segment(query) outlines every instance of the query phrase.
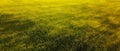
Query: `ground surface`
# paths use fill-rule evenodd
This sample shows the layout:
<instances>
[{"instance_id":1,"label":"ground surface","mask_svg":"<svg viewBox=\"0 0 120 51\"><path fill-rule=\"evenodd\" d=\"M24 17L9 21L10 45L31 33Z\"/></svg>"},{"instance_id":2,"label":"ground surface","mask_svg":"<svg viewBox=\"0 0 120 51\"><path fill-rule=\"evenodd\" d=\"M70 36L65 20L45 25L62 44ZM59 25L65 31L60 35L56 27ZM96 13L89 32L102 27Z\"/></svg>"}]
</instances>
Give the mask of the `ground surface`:
<instances>
[{"instance_id":1,"label":"ground surface","mask_svg":"<svg viewBox=\"0 0 120 51\"><path fill-rule=\"evenodd\" d=\"M38 1L40 0L30 0L32 1L24 0L19 0L21 1L15 0L2 0L0 3L0 51L120 51L120 10L120 6L119 1L112 1L99 0L101 1L93 0L90 1L88 0L83 1L79 0L80 1L76 0L72 1L73 0L67 1L68 0L64 1L46 0Z\"/></svg>"}]
</instances>

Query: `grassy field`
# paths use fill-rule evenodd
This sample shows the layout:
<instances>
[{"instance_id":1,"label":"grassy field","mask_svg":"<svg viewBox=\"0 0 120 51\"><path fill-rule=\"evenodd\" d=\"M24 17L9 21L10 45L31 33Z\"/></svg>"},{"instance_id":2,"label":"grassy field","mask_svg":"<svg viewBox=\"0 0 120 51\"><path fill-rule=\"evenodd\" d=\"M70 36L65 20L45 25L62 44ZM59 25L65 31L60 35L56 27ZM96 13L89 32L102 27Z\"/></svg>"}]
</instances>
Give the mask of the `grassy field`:
<instances>
[{"instance_id":1,"label":"grassy field","mask_svg":"<svg viewBox=\"0 0 120 51\"><path fill-rule=\"evenodd\" d=\"M75 1L69 0L26 0L1 0L0 3L0 51L120 51L120 3L119 5L120 2L116 0L92 0L73 0Z\"/></svg>"}]
</instances>

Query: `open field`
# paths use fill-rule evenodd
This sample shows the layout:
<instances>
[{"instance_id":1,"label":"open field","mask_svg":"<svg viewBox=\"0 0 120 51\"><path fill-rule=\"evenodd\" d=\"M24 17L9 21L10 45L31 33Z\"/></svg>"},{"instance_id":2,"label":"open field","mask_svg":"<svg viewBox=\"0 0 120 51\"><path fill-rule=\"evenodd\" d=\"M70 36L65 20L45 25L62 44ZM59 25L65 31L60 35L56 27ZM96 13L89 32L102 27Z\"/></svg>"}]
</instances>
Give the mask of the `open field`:
<instances>
[{"instance_id":1,"label":"open field","mask_svg":"<svg viewBox=\"0 0 120 51\"><path fill-rule=\"evenodd\" d=\"M45 0L21 0L4 0L0 1L0 51L120 51L120 2L113 0L115 1L99 0L101 1L95 0L83 0L85 1L79 0L73 0L75 1L69 0Z\"/></svg>"}]
</instances>

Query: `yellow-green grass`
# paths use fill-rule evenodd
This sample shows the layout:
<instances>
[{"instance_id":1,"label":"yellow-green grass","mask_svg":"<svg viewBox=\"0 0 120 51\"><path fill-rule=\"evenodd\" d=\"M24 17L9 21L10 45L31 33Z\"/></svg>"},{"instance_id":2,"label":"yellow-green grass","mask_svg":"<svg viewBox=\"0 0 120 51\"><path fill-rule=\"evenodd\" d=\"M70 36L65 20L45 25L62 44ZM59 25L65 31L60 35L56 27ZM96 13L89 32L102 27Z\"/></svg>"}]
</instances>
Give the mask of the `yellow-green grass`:
<instances>
[{"instance_id":1,"label":"yellow-green grass","mask_svg":"<svg viewBox=\"0 0 120 51\"><path fill-rule=\"evenodd\" d=\"M19 1L15 0L2 0L0 6L0 51L119 51L120 49L120 20L120 6L119 2L113 2L105 0L99 0L101 1L93 0L84 0L86 1L77 0L71 1L73 0L67 1L69 0L61 0L63 1L57 0L33 0L29 1L27 0L23 0Z\"/></svg>"}]
</instances>

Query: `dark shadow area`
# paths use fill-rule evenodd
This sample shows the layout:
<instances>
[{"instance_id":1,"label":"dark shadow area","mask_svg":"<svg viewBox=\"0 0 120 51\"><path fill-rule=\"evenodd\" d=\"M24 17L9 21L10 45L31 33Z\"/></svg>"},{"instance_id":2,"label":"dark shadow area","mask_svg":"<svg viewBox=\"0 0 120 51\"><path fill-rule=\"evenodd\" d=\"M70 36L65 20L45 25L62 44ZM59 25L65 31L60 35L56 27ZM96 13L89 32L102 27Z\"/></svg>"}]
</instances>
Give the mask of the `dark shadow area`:
<instances>
[{"instance_id":1,"label":"dark shadow area","mask_svg":"<svg viewBox=\"0 0 120 51\"><path fill-rule=\"evenodd\" d=\"M21 20L18 18L19 19L15 18L15 15L13 14L0 14L0 32L4 32L15 31L21 31L26 30L31 27L35 24L33 21L29 20Z\"/></svg>"}]
</instances>

